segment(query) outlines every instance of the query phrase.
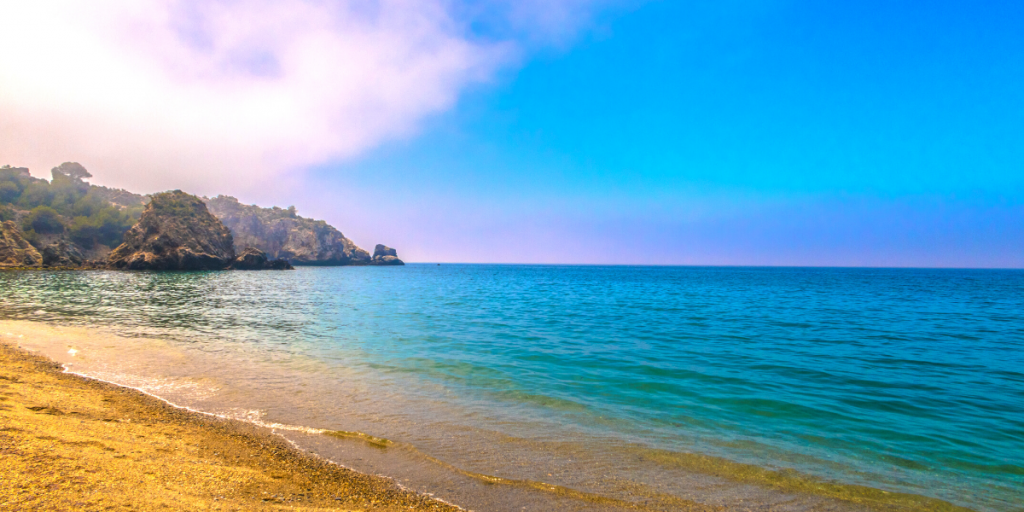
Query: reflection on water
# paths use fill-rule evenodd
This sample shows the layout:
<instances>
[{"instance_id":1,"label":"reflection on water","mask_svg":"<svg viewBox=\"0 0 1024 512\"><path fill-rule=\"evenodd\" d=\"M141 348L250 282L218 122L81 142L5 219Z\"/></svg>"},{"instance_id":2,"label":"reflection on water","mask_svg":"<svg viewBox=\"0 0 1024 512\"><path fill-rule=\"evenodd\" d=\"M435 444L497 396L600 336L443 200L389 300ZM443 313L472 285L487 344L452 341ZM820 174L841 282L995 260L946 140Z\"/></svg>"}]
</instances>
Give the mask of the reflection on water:
<instances>
[{"instance_id":1,"label":"reflection on water","mask_svg":"<svg viewBox=\"0 0 1024 512\"><path fill-rule=\"evenodd\" d=\"M0 315L70 326L100 326L132 340L103 337L58 356L80 368L143 380L132 385L165 385L157 392L210 411L260 411L261 421L371 434L395 440L402 447L385 456L364 443L297 434L296 440L359 469L389 474L458 503L484 503L483 509L500 509L476 474L550 484L606 498L678 507L686 500L733 505L739 500L784 501L784 496L748 486L724 485L723 475L755 482L776 478L757 473L759 467L790 468L825 479L937 497L978 509L1012 510L1024 484L1024 272L1007 271L489 266L484 265L410 266L403 268L304 268L293 272L241 273L0 272ZM709 454L756 466L730 466L720 459L695 459L686 452ZM527 489L505 502L533 503L535 491ZM802 491L797 482L772 482L779 490ZM798 510L817 503L809 498L786 505ZM559 508L578 506L562 493ZM466 475L437 469L451 463Z\"/></svg>"}]
</instances>

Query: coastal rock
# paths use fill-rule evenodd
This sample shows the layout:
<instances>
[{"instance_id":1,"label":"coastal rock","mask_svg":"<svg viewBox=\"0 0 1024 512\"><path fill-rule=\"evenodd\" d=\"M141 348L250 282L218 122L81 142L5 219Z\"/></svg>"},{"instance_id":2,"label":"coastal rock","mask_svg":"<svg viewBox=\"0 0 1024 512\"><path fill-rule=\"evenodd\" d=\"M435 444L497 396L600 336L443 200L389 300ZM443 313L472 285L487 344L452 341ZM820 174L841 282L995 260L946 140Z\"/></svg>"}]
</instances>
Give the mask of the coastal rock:
<instances>
[{"instance_id":1,"label":"coastal rock","mask_svg":"<svg viewBox=\"0 0 1024 512\"><path fill-rule=\"evenodd\" d=\"M252 247L264 251L269 259L284 259L295 265L366 265L371 263L371 256L364 250L358 247L335 228L320 220L315 220L298 216L294 208L264 208L254 205L242 205L236 198L221 195L206 201L211 213L216 216L230 229L236 243L240 247Z\"/></svg>"},{"instance_id":2,"label":"coastal rock","mask_svg":"<svg viewBox=\"0 0 1024 512\"><path fill-rule=\"evenodd\" d=\"M0 223L0 267L37 267L43 265L43 257L24 237L21 230L15 222L10 220Z\"/></svg>"},{"instance_id":3,"label":"coastal rock","mask_svg":"<svg viewBox=\"0 0 1024 512\"><path fill-rule=\"evenodd\" d=\"M397 251L394 249L377 243L371 262L372 265L404 265L403 261L397 257Z\"/></svg>"},{"instance_id":4,"label":"coastal rock","mask_svg":"<svg viewBox=\"0 0 1024 512\"><path fill-rule=\"evenodd\" d=\"M227 268L235 258L234 244L231 233L225 225L208 211L205 203L195 196L177 190L153 195L140 219L124 236L124 242L111 252L108 260L110 266L117 269L138 270L219 270Z\"/></svg>"},{"instance_id":5,"label":"coastal rock","mask_svg":"<svg viewBox=\"0 0 1024 512\"><path fill-rule=\"evenodd\" d=\"M292 270L295 268L284 259L268 260L265 252L255 248L247 248L235 258L230 267L233 270Z\"/></svg>"},{"instance_id":6,"label":"coastal rock","mask_svg":"<svg viewBox=\"0 0 1024 512\"><path fill-rule=\"evenodd\" d=\"M62 237L53 243L45 246L41 251L42 259L42 265L48 267L81 267L86 260L81 251L74 243Z\"/></svg>"}]
</instances>

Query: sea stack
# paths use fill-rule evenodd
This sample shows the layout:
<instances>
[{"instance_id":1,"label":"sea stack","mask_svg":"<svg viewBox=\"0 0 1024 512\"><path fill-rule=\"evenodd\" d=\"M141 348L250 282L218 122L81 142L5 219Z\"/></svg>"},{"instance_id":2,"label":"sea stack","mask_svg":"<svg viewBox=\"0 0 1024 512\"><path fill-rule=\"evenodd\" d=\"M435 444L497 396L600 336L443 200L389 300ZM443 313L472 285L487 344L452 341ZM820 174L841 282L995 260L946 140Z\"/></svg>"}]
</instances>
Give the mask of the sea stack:
<instances>
[{"instance_id":1,"label":"sea stack","mask_svg":"<svg viewBox=\"0 0 1024 512\"><path fill-rule=\"evenodd\" d=\"M394 249L381 244L377 244L370 264L373 265L404 265L403 261L397 257L397 251Z\"/></svg>"},{"instance_id":2,"label":"sea stack","mask_svg":"<svg viewBox=\"0 0 1024 512\"><path fill-rule=\"evenodd\" d=\"M139 221L124 235L124 243L111 252L108 261L111 268L129 270L220 270L228 268L235 258L232 234L225 225L208 211L205 203L195 196L177 190L153 195Z\"/></svg>"}]
</instances>

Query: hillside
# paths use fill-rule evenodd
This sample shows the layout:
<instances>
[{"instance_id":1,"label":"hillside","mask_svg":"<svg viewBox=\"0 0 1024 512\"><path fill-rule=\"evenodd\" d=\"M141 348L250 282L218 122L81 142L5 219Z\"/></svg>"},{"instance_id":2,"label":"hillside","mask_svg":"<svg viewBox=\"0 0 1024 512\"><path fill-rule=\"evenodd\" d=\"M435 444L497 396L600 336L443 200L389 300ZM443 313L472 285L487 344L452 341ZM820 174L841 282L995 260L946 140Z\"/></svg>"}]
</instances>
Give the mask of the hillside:
<instances>
[{"instance_id":1,"label":"hillside","mask_svg":"<svg viewBox=\"0 0 1024 512\"><path fill-rule=\"evenodd\" d=\"M367 265L374 264L370 254L357 246L338 230L323 221L298 216L294 207L283 209L278 207L264 208L254 205L243 205L234 197L221 195L207 200L209 211L219 218L231 231L237 247L255 247L265 252L269 258L289 260L293 265Z\"/></svg>"},{"instance_id":2,"label":"hillside","mask_svg":"<svg viewBox=\"0 0 1024 512\"><path fill-rule=\"evenodd\" d=\"M79 266L88 260L104 260L112 248L122 243L124 234L140 217L146 197L123 190L94 186L84 181L92 176L80 164L68 162L51 170L51 181L32 177L27 169L8 166L0 167L0 221L12 221L21 231L21 236L42 254L44 266Z\"/></svg>"},{"instance_id":3,"label":"hillside","mask_svg":"<svg viewBox=\"0 0 1024 512\"><path fill-rule=\"evenodd\" d=\"M137 224L152 196L136 194L125 190L92 185L85 180L93 176L79 163L67 162L53 169L50 181L31 176L26 168L0 166L0 222L7 221L5 237L0 238L0 251L5 257L0 266L103 267L114 265L108 258L112 249L125 242L125 234ZM240 254L249 247L263 251L268 261L283 259L295 265L403 265L393 248L373 257L324 221L297 216L295 208L264 208L254 205L243 205L233 197L221 195L211 199L203 197L209 212L226 226L234 239L234 253ZM25 265L38 260L42 263ZM24 247L26 241L32 248ZM123 263L124 255L117 261Z\"/></svg>"}]
</instances>

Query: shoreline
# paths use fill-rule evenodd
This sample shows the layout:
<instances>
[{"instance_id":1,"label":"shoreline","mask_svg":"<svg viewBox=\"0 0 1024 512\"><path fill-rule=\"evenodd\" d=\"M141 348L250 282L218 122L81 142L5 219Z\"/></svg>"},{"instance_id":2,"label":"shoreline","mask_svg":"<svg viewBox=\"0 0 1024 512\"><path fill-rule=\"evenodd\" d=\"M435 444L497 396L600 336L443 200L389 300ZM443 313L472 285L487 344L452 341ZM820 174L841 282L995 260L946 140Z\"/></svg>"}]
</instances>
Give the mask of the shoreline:
<instances>
[{"instance_id":1,"label":"shoreline","mask_svg":"<svg viewBox=\"0 0 1024 512\"><path fill-rule=\"evenodd\" d=\"M32 362L29 372L40 372L54 378L72 379L68 385L76 390L93 389L85 393L135 394L136 406L151 410L153 414L171 413L179 421L192 425L202 433L191 433L200 438L228 430L230 436L252 436L264 444L268 438L276 448L273 454L289 452L295 460L313 460L351 478L353 474L383 486L427 500L428 508L413 508L419 510L465 510L438 499L406 490L392 476L377 476L353 469L304 449L274 429L359 441L376 448L386 447L391 441L360 432L347 432L250 421L228 417L176 404L167 399L139 388L76 372L41 352L14 346L10 338L0 342L0 390L0 418L6 417L12 402L5 399L10 386L8 357ZM739 463L713 456L646 449L642 456L665 466L731 481L741 485L752 485L769 492L796 497L801 496L812 498L828 510L877 510L908 511L930 510L954 512L967 512L971 510L938 499L850 484L826 481L793 472ZM517 480L464 470L423 453L418 453L433 464L485 484L538 490L545 494L596 504L601 503L620 509L663 510L655 504L652 509L637 502L627 502L562 486L526 480ZM35 400L46 405L21 404L26 408L35 407L34 413L66 418L77 414L47 398ZM671 510L723 510L721 506L686 500L675 502ZM379 502L357 510L391 510ZM775 510L770 504L748 503L756 509ZM0 493L0 509L9 497ZM26 323L47 326L47 322L29 321ZM51 430L45 437L60 440ZM306 499L310 492L293 493ZM5 430L0 429L0 442L4 441ZM153 457L173 457L162 452ZM246 504L243 509L255 508L256 504ZM214 500L211 504L219 505L223 500ZM350 508L329 508L336 510L354 510ZM338 494L329 497L336 503ZM403 447L420 452L410 445ZM256 463L272 464L273 460ZM403 510L409 510L408 505L401 505Z\"/></svg>"},{"instance_id":2,"label":"shoreline","mask_svg":"<svg viewBox=\"0 0 1024 512\"><path fill-rule=\"evenodd\" d=\"M68 372L52 360L6 343L0 343L0 467L5 484L0 491L0 508L15 510L69 508L88 510L109 508L235 510L403 510L458 511L463 509L431 497L405 490L389 478L361 473L294 448L286 439L258 426L180 408L147 393Z\"/></svg>"},{"instance_id":3,"label":"shoreline","mask_svg":"<svg viewBox=\"0 0 1024 512\"><path fill-rule=\"evenodd\" d=\"M275 429L360 441L376 448L392 445L392 441L362 433L243 421L181 405L144 390L71 371L65 365L34 351L0 340L0 438L0 474L9 485L0 492L0 510L72 507L83 510L104 509L121 506L133 509L218 510L334 510L347 512L409 510L463 512L467 509L432 496L407 489L392 477L364 473L305 450ZM652 510L647 507L555 485L509 479L466 471L424 454L432 463L486 484L527 488L589 504L617 506L616 510ZM147 480L164 483L175 470L186 480L208 476L208 472L195 470L200 464L226 466L226 473L204 486L165 486L166 493L139 492L109 482L124 478L124 468L108 468L109 458L143 460L131 473L147 475ZM195 446L197 440L218 448L187 448L184 462L179 451L161 445L152 450L140 439L176 436L178 445ZM33 463L55 460L73 461L74 471L37 471ZM133 441L117 443L104 430L111 425L129 430ZM679 510L719 511L723 508L678 500ZM244 449L255 450L241 467L230 456ZM103 416L94 411L97 397L107 411ZM80 451L80 447L97 448L107 453L92 454ZM18 389L26 384L51 391ZM253 469L263 473L262 479L252 474ZM122 402L129 402L131 411L124 410ZM161 470L163 476L153 476L154 470ZM74 483L75 488L60 485L66 482ZM90 421L104 423L98 429ZM241 470L242 479L232 476Z\"/></svg>"}]
</instances>

